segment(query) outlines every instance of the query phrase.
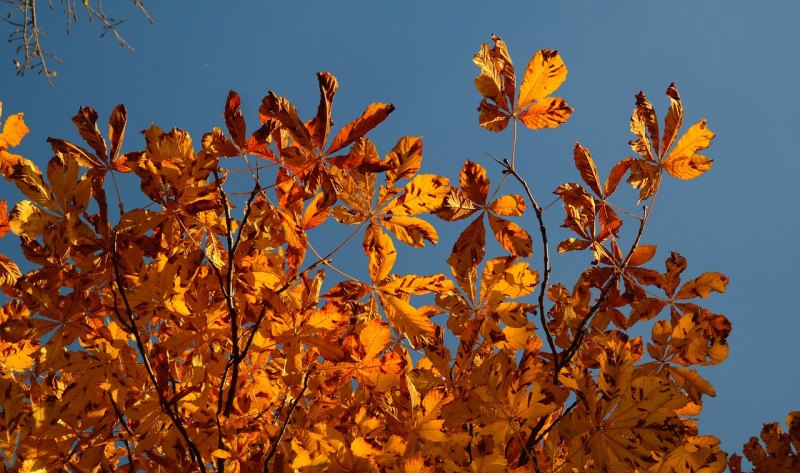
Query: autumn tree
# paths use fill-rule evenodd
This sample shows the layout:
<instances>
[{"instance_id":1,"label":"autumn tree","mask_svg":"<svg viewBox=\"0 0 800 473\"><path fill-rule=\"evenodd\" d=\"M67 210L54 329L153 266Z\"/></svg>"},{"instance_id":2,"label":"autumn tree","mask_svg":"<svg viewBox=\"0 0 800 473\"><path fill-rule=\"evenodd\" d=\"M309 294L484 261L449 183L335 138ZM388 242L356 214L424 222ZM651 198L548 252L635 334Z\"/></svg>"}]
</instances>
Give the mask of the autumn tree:
<instances>
[{"instance_id":1,"label":"autumn tree","mask_svg":"<svg viewBox=\"0 0 800 473\"><path fill-rule=\"evenodd\" d=\"M644 93L637 94L630 124L632 153L601 174L587 146L575 144L569 181L555 189L570 236L556 243L546 222L540 193L517 170L516 142L523 131L559 127L573 111L556 93L568 71L557 51L538 50L518 77L504 41L495 36L476 53L479 125L491 132L507 133L512 145L509 157L464 162L454 179L422 172L423 144L419 137L401 136L390 150L380 150L367 136L395 110L392 104L374 103L342 128L332 129L332 106L339 84L331 73L318 73L320 100L315 116L303 120L289 100L271 92L260 102L257 124L248 129L236 91L224 103L224 126L203 134L198 147L184 130L147 129L141 152L125 149L127 110L122 104L110 112L106 134L96 111L85 106L72 118L83 143L49 138L54 155L42 172L35 162L12 152L28 131L21 113L6 118L0 138L0 172L27 198L10 208L0 202L0 236L13 231L31 270L23 274L14 261L0 254L0 284L8 300L0 309L0 394L0 451L8 471L396 471L400 472L583 471L679 472L741 470L742 458L721 452L718 439L697 430L704 399L716 393L697 368L721 363L728 354L729 319L703 307L703 300L725 290L729 278L719 273L689 271L686 259L673 251L660 266L645 233L663 179L693 180L710 169L713 160L701 154L715 137L703 119L684 127L684 108L675 84L666 89L668 104L663 122ZM791 413L788 434L772 423L743 450L758 471L790 471L798 467L800 416ZM439 243L442 224L461 230L439 274L396 274L398 251ZM588 267L565 282L550 279L557 253L583 252ZM332 249L322 250L312 228L342 224L352 231ZM132 208L117 182L135 178L148 205ZM364 261L342 257L344 248L361 244ZM619 189L625 180L639 194L629 203ZM242 174L252 181L242 190Z\"/></svg>"}]
</instances>

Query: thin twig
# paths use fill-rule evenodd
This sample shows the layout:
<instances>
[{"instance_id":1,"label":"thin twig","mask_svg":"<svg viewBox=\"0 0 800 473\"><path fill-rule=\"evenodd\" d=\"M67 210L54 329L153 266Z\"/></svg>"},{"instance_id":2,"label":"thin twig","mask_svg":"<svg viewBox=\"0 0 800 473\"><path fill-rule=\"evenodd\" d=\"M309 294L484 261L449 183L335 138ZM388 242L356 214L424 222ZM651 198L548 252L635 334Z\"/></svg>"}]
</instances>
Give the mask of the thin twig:
<instances>
[{"instance_id":1,"label":"thin twig","mask_svg":"<svg viewBox=\"0 0 800 473\"><path fill-rule=\"evenodd\" d=\"M300 392L292 402L283 424L265 459L263 469L264 473L268 473L269 463L276 452L284 434L286 429L290 422L296 407L302 398L308 386L311 370L309 370L304 376L302 388Z\"/></svg>"},{"instance_id":2,"label":"thin twig","mask_svg":"<svg viewBox=\"0 0 800 473\"><path fill-rule=\"evenodd\" d=\"M124 418L123 414L111 395L110 393L107 393L110 401L119 420L122 426L131 438L135 438L135 435L128 425ZM128 462L128 468L131 473L135 473L135 465L133 459L130 443L126 436L123 440L125 444L127 452Z\"/></svg>"},{"instance_id":3,"label":"thin twig","mask_svg":"<svg viewBox=\"0 0 800 473\"><path fill-rule=\"evenodd\" d=\"M544 273L540 287L538 299L540 322L545 333L547 341L553 357L554 365L558 365L558 355L552 335L547 325L546 312L544 302L545 293L548 285L551 272L548 240L546 227L543 218L543 209L539 206L532 193L527 183L517 172L512 163L506 162L506 174L514 177L523 187L534 211L539 225L539 229L542 243L543 259L543 267Z\"/></svg>"}]
</instances>

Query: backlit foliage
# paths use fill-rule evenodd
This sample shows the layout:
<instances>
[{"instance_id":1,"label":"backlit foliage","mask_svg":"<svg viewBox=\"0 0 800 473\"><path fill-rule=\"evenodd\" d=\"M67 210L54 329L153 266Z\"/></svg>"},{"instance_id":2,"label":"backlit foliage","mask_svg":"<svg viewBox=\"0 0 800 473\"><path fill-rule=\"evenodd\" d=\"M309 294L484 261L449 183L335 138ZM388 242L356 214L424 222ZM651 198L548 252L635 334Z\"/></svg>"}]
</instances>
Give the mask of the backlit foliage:
<instances>
[{"instance_id":1,"label":"backlit foliage","mask_svg":"<svg viewBox=\"0 0 800 473\"><path fill-rule=\"evenodd\" d=\"M423 144L419 137L402 136L391 149L380 151L367 135L394 111L392 104L372 104L345 126L332 127L331 113L338 82L331 73L318 73L320 100L315 117L303 119L289 100L270 91L259 106L257 124L246 124L238 94L231 92L224 105L224 124L194 142L186 131L148 128L141 152L125 149L127 111L122 104L109 113L107 132L95 110L84 106L73 119L83 142L49 138L54 154L44 170L13 151L28 131L21 114L6 117L0 137L0 171L26 198L11 208L0 201L0 238L10 231L19 237L29 272L0 254L0 284L8 300L0 309L0 394L0 449L6 469L13 471L395 471L399 472L586 471L722 472L729 460L716 439L695 427L705 398L716 393L696 367L720 363L728 356L729 319L702 307L703 299L725 290L729 278L717 272L688 272L686 259L672 252L662 267L653 260L657 248L643 240L662 178L694 179L711 168L711 160L699 154L714 138L705 121L683 128L683 107L675 85L668 87L669 107L662 127L646 95L638 93L630 125L634 157L625 157L601 175L587 147L575 144L573 178L556 189L570 236L557 244L557 252L586 251L588 267L569 282L550 281L552 258L543 208L515 166L518 123L535 130L560 126L573 110L554 94L568 73L557 51L537 51L518 80L504 41L495 37L477 53L480 126L496 133L511 129L514 146L509 159L464 163L454 180L422 172ZM743 451L759 471L786 471L797 466L798 414L793 413L788 435L772 424ZM397 253L439 242L442 224L462 229L440 274L396 274ZM350 233L325 254L309 237L320 226L340 225ZM131 209L117 182L137 180L147 206ZM624 179L638 191L641 211L616 193ZM345 261L341 249L361 243L364 261ZM253 181L240 193L244 174ZM487 226L496 244L487 245Z\"/></svg>"}]
</instances>

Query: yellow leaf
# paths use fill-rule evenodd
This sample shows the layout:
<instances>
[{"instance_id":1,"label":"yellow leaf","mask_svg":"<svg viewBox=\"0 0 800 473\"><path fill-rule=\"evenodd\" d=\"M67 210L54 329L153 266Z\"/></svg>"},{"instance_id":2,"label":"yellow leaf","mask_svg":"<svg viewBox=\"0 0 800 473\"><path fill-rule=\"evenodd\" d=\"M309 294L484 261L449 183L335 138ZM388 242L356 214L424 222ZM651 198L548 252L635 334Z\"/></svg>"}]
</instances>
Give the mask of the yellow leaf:
<instances>
[{"instance_id":1,"label":"yellow leaf","mask_svg":"<svg viewBox=\"0 0 800 473\"><path fill-rule=\"evenodd\" d=\"M424 423L415 429L419 437L431 442L444 442L447 438L447 434L442 431L444 420L442 419L434 419Z\"/></svg>"},{"instance_id":2,"label":"yellow leaf","mask_svg":"<svg viewBox=\"0 0 800 473\"><path fill-rule=\"evenodd\" d=\"M366 439L362 437L358 437L352 441L350 448L354 456L365 458L371 458L379 456L383 454L383 451L379 445L373 445Z\"/></svg>"},{"instance_id":3,"label":"yellow leaf","mask_svg":"<svg viewBox=\"0 0 800 473\"><path fill-rule=\"evenodd\" d=\"M708 148L715 135L711 130L707 128L707 120L703 119L691 127L679 140L674 149L671 151L667 160L684 156L690 156L700 150Z\"/></svg>"},{"instance_id":4,"label":"yellow leaf","mask_svg":"<svg viewBox=\"0 0 800 473\"><path fill-rule=\"evenodd\" d=\"M219 458L227 459L232 457L231 453L221 449L216 449L211 453L212 457Z\"/></svg>"},{"instance_id":5,"label":"yellow leaf","mask_svg":"<svg viewBox=\"0 0 800 473\"><path fill-rule=\"evenodd\" d=\"M421 310L414 307L412 305L398 297L384 293L380 293L380 297L381 303L384 308L387 317L393 328L408 338L411 343L415 346L420 346L425 342L434 336L435 326Z\"/></svg>"},{"instance_id":6,"label":"yellow leaf","mask_svg":"<svg viewBox=\"0 0 800 473\"><path fill-rule=\"evenodd\" d=\"M517 105L517 110L522 110L535 101L543 98L549 95L556 90L565 81L567 74L567 69L557 51L544 49L536 52L528 64L519 91L519 99Z\"/></svg>"},{"instance_id":7,"label":"yellow leaf","mask_svg":"<svg viewBox=\"0 0 800 473\"><path fill-rule=\"evenodd\" d=\"M23 119L23 113L18 113L8 117L4 123L2 133L0 133L0 149L6 149L10 147L14 147L19 145L24 137L29 131L29 129Z\"/></svg>"}]
</instances>

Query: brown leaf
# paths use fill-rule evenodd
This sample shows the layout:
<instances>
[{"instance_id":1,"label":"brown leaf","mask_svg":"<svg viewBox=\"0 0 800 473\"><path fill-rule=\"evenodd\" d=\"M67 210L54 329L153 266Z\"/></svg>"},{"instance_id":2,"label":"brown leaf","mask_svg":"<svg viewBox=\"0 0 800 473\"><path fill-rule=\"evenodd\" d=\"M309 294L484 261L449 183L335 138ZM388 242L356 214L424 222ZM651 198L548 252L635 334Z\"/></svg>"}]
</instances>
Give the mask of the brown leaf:
<instances>
[{"instance_id":1,"label":"brown leaf","mask_svg":"<svg viewBox=\"0 0 800 473\"><path fill-rule=\"evenodd\" d=\"M125 132L127 121L127 110L123 104L119 104L113 110L109 118L109 136L111 144L110 155L111 162L114 163L118 159L122 143L124 139Z\"/></svg>"},{"instance_id":2,"label":"brown leaf","mask_svg":"<svg viewBox=\"0 0 800 473\"><path fill-rule=\"evenodd\" d=\"M707 272L697 278L687 282L682 286L675 298L678 300L690 299L698 297L705 298L709 297L711 292L725 292L729 278L722 274L717 272Z\"/></svg>"},{"instance_id":3,"label":"brown leaf","mask_svg":"<svg viewBox=\"0 0 800 473\"><path fill-rule=\"evenodd\" d=\"M679 95L674 83L671 83L665 94L670 98L670 105L665 120L664 134L662 140L662 153L666 154L669 150L678 134L683 122L683 109Z\"/></svg>"},{"instance_id":4,"label":"brown leaf","mask_svg":"<svg viewBox=\"0 0 800 473\"><path fill-rule=\"evenodd\" d=\"M463 230L453 247L452 253L447 261L452 268L455 275L466 274L472 268L476 267L483 260L485 253L485 229L483 223L483 217L481 214Z\"/></svg>"},{"instance_id":5,"label":"brown leaf","mask_svg":"<svg viewBox=\"0 0 800 473\"><path fill-rule=\"evenodd\" d=\"M225 123L232 141L241 149L245 149L246 145L245 136L246 138L246 126L244 118L241 111L241 103L239 95L236 91L230 90L226 102L224 113Z\"/></svg>"},{"instance_id":6,"label":"brown leaf","mask_svg":"<svg viewBox=\"0 0 800 473\"><path fill-rule=\"evenodd\" d=\"M589 150L582 146L576 142L574 149L574 157L575 165L584 181L595 194L600 197L603 197L603 192L600 187L600 178Z\"/></svg>"},{"instance_id":7,"label":"brown leaf","mask_svg":"<svg viewBox=\"0 0 800 473\"><path fill-rule=\"evenodd\" d=\"M480 206L485 205L490 187L490 182L485 168L479 164L467 160L462 168L460 175L460 184L462 189L468 198Z\"/></svg>"},{"instance_id":8,"label":"brown leaf","mask_svg":"<svg viewBox=\"0 0 800 473\"><path fill-rule=\"evenodd\" d=\"M509 115L499 109L497 105L489 103L485 98L480 103L478 110L479 112L479 125L490 131L496 132L500 132L508 126L509 119Z\"/></svg>"},{"instance_id":9,"label":"brown leaf","mask_svg":"<svg viewBox=\"0 0 800 473\"><path fill-rule=\"evenodd\" d=\"M81 136L95 152L97 157L101 159L103 162L108 163L107 149L105 141L100 132L97 126L97 122L98 116L96 111L90 107L80 107L79 111L72 119L78 130Z\"/></svg>"}]
</instances>

